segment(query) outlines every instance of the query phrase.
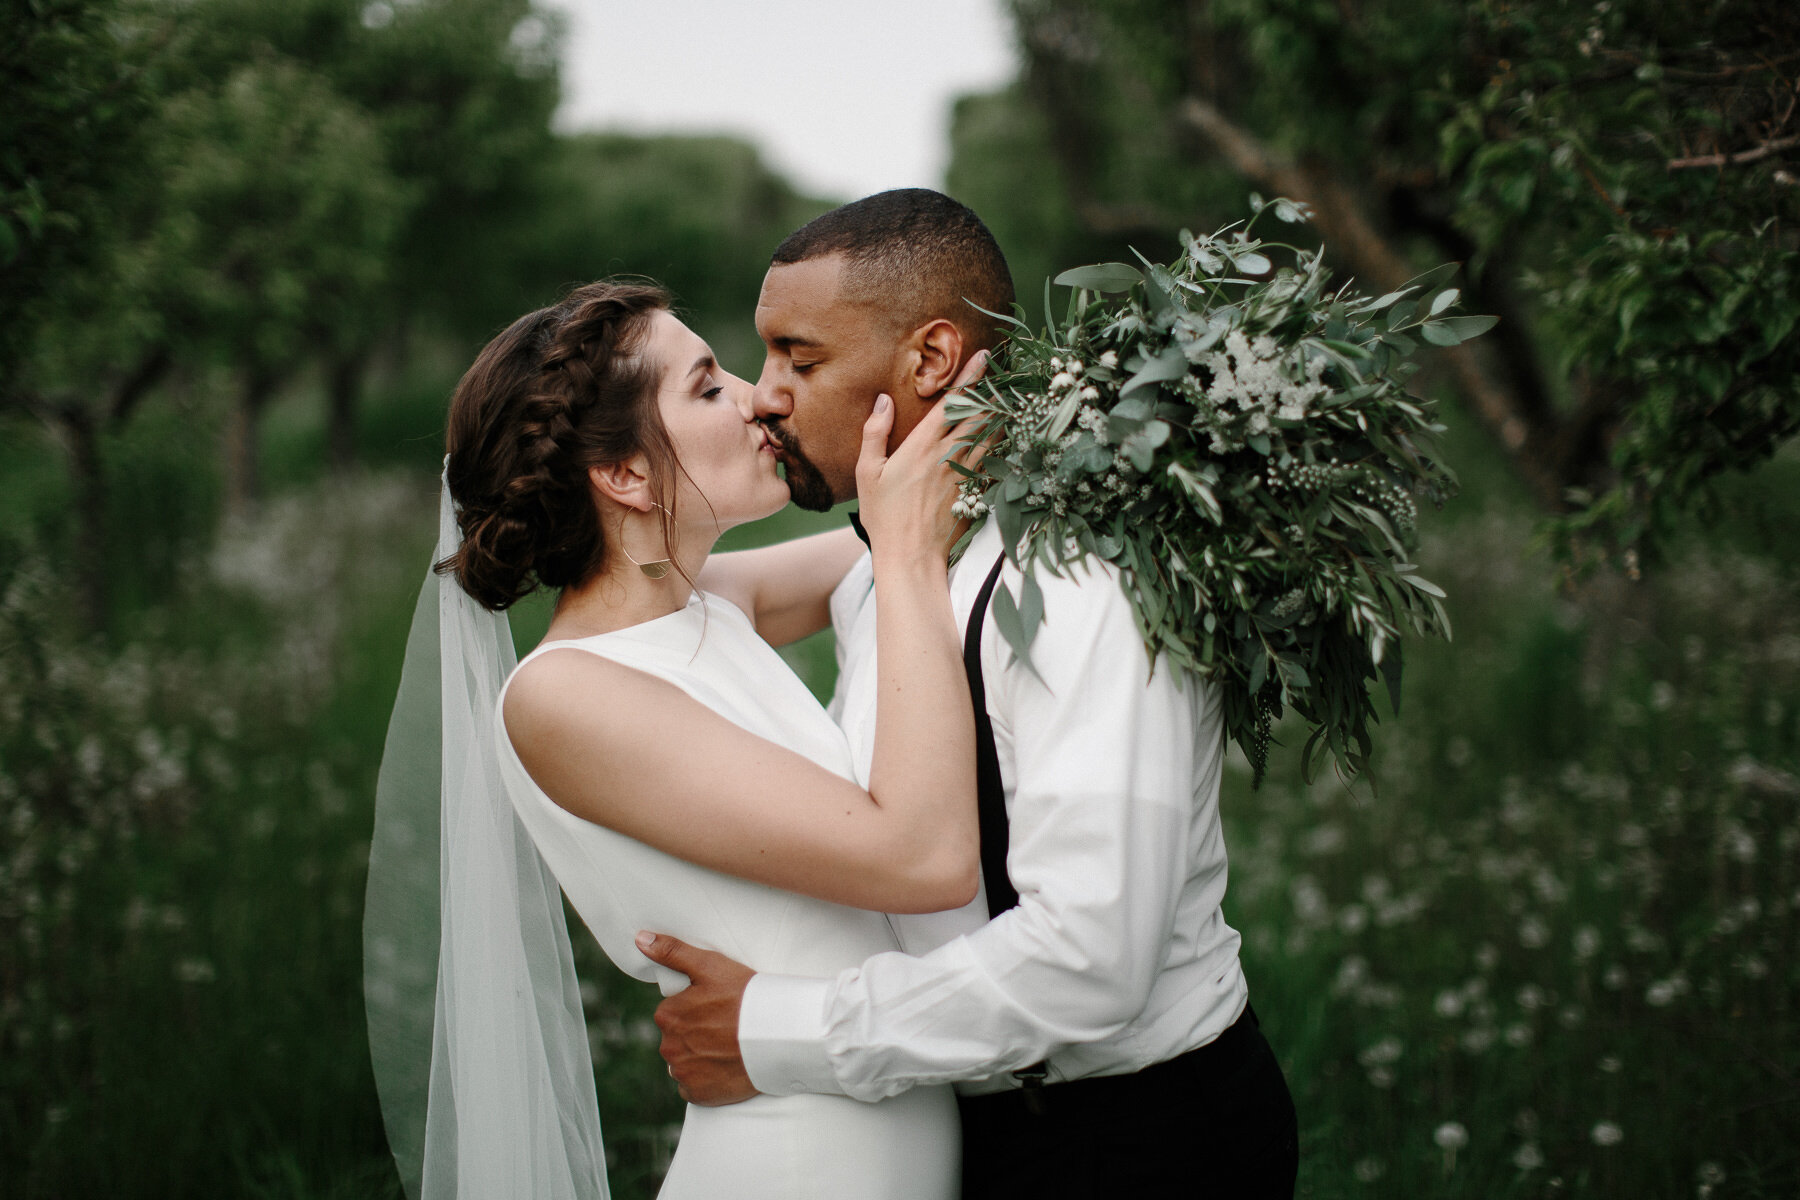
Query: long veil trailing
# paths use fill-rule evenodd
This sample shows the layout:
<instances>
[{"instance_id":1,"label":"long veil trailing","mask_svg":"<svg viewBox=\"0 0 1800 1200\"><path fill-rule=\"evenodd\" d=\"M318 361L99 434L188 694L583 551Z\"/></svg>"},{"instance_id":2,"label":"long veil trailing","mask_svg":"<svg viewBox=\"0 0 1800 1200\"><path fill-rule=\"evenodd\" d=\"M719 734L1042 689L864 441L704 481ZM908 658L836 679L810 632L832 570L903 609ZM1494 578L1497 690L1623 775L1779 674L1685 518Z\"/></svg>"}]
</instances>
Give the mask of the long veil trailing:
<instances>
[{"instance_id":1,"label":"long veil trailing","mask_svg":"<svg viewBox=\"0 0 1800 1200\"><path fill-rule=\"evenodd\" d=\"M609 1197L591 1063L559 887L513 810L498 772L494 711L501 687L517 661L505 614L485 611L453 579L428 570L415 613L379 776L364 924L365 992L372 1062L389 1140L409 1200L500 1200L605 1200ZM456 552L460 536L447 483L443 485L435 563Z\"/></svg>"}]
</instances>

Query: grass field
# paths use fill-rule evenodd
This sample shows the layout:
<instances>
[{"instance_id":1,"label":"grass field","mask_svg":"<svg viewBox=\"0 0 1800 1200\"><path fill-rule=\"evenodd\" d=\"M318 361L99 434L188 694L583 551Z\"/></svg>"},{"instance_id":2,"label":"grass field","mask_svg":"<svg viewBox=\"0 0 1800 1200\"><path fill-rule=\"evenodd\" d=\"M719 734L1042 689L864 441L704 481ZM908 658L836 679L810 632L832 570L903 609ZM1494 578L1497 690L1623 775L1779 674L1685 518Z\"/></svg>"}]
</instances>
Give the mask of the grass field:
<instances>
[{"instance_id":1,"label":"grass field","mask_svg":"<svg viewBox=\"0 0 1800 1200\"><path fill-rule=\"evenodd\" d=\"M1380 727L1379 790L1276 773L1257 793L1235 768L1224 798L1234 867L1226 916L1244 932L1253 997L1301 1107L1304 1196L1794 1197L1800 1173L1800 560L1781 539L1800 491L1793 461L1777 461L1745 493L1765 500L1718 536L1692 539L1644 584L1602 579L1560 591L1502 477L1464 446L1466 497L1428 525L1427 573L1451 591L1455 644L1410 649L1403 713ZM77 639L63 621L67 588L38 546L57 544L63 487L50 445L17 425L0 442L0 808L0 1180L8 1197L397 1196L369 1075L360 1003L360 911L375 772L408 619L434 531L433 418L443 391L421 384L373 411L364 431L373 467L346 482L317 478L318 422L299 404L276 411L267 437L276 497L251 525L206 536L217 499L201 409L154 411L112 446L118 571L110 637ZM616 1197L651 1196L681 1113L654 1051L653 990L620 977L577 935ZM794 659L816 688L829 686L829 643L811 642ZM521 642L534 641L546 616L540 604L515 619ZM798 517L742 536L777 536L799 526Z\"/></svg>"}]
</instances>

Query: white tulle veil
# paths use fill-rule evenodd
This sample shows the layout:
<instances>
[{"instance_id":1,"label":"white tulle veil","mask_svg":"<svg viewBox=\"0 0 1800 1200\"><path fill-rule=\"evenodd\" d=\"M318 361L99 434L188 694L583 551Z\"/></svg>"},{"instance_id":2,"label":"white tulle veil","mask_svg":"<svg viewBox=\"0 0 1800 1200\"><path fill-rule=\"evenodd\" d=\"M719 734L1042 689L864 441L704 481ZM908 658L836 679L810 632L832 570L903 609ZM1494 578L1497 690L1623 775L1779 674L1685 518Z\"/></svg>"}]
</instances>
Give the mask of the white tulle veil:
<instances>
[{"instance_id":1,"label":"white tulle veil","mask_svg":"<svg viewBox=\"0 0 1800 1200\"><path fill-rule=\"evenodd\" d=\"M372 1062L388 1136L409 1200L605 1200L609 1195L589 1051L559 887L512 808L498 772L494 725L497 697L516 660L506 616L485 610L449 576L428 570L415 613L379 776L364 925L365 993ZM447 484L442 489L435 563L456 552L460 536Z\"/></svg>"}]
</instances>

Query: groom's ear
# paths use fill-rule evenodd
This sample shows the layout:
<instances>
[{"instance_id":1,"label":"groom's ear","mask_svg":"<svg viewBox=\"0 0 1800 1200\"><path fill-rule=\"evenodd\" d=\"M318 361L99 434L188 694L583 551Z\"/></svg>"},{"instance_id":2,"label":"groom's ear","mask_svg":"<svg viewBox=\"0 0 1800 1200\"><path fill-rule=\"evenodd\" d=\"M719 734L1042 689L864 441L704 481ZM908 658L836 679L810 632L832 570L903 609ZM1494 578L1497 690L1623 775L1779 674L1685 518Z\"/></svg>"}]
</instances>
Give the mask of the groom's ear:
<instances>
[{"instance_id":1,"label":"groom's ear","mask_svg":"<svg viewBox=\"0 0 1800 1200\"><path fill-rule=\"evenodd\" d=\"M936 400L951 386L963 364L965 347L962 331L949 320L937 318L915 330L910 342L911 383L918 397L927 403Z\"/></svg>"},{"instance_id":2,"label":"groom's ear","mask_svg":"<svg viewBox=\"0 0 1800 1200\"><path fill-rule=\"evenodd\" d=\"M588 476L591 488L598 495L630 508L646 512L655 507L658 497L651 481L648 460L644 454L636 454L620 462L588 468Z\"/></svg>"}]
</instances>

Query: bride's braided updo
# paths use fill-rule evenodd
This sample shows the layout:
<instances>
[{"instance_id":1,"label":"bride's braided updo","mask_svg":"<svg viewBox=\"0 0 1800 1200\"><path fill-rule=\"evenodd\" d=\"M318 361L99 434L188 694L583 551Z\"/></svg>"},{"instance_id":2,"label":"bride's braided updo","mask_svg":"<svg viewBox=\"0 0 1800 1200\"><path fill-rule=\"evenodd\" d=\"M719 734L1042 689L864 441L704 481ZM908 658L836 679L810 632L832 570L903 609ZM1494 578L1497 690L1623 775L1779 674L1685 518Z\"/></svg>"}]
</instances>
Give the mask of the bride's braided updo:
<instances>
[{"instance_id":1,"label":"bride's braided updo","mask_svg":"<svg viewBox=\"0 0 1800 1200\"><path fill-rule=\"evenodd\" d=\"M521 317L486 346L462 378L451 401L447 437L447 484L457 507L463 545L436 569L453 572L463 588L487 609L504 610L539 587L562 588L582 582L601 568L608 552L588 482L588 468L618 463L639 452L648 456L654 477L666 487L678 465L655 399L662 367L642 353L653 314L671 306L669 293L654 284L606 280L575 288L559 303Z\"/></svg>"}]
</instances>

